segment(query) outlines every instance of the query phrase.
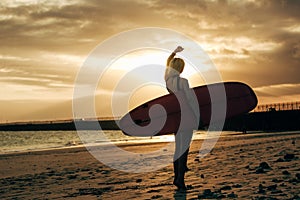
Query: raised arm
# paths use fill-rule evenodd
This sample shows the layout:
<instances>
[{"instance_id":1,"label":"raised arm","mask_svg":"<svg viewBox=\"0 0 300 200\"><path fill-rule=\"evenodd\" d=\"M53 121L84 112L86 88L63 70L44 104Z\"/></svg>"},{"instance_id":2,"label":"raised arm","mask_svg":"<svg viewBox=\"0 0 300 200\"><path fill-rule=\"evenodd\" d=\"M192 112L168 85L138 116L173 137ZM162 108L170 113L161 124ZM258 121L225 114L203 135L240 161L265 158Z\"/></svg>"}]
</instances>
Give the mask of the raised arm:
<instances>
[{"instance_id":1,"label":"raised arm","mask_svg":"<svg viewBox=\"0 0 300 200\"><path fill-rule=\"evenodd\" d=\"M167 61L167 65L168 67L171 61L174 57L176 54L177 53L172 52L172 54L168 57Z\"/></svg>"},{"instance_id":2,"label":"raised arm","mask_svg":"<svg viewBox=\"0 0 300 200\"><path fill-rule=\"evenodd\" d=\"M174 57L176 54L176 53L180 52L184 50L184 48L180 46L178 46L172 53L168 58L167 61L167 65L168 67L171 61Z\"/></svg>"}]
</instances>

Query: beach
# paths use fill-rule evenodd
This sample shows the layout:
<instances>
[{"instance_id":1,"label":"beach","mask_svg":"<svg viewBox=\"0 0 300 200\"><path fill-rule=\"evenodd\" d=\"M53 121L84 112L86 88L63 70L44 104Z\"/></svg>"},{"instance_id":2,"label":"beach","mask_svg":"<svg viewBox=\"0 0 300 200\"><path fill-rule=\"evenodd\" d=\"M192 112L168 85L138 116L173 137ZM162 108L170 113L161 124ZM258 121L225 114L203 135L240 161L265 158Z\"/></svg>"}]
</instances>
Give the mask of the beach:
<instances>
[{"instance_id":1,"label":"beach","mask_svg":"<svg viewBox=\"0 0 300 200\"><path fill-rule=\"evenodd\" d=\"M1 190L0 199L228 199L300 199L300 132L295 132L269 133L250 133L246 134L238 133L229 135L225 137L220 137L213 150L203 158L199 158L199 150L203 140L194 140L191 145L188 163L190 170L186 174L186 183L189 188L186 193L178 192L172 184L173 178L173 168L172 163L156 171L141 173L130 173L117 170L103 164L95 158L83 147L75 147L49 150L1 154L0 173ZM119 146L127 151L152 150L162 147L165 143L145 143ZM152 162L159 162L158 158Z\"/></svg>"}]
</instances>

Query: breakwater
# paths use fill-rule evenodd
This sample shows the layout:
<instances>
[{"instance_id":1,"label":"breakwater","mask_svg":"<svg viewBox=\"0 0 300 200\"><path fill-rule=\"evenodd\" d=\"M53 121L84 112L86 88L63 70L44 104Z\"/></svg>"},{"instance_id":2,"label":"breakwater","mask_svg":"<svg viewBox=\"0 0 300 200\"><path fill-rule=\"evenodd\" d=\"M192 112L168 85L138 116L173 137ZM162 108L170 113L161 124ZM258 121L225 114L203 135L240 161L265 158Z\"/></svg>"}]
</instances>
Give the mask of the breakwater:
<instances>
[{"instance_id":1,"label":"breakwater","mask_svg":"<svg viewBox=\"0 0 300 200\"><path fill-rule=\"evenodd\" d=\"M223 130L228 131L244 131L242 132L251 131L279 131L300 130L300 110L283 110L281 111L271 110L264 112L252 112L234 117L226 120L224 126ZM39 131L62 130L64 131L69 130L98 130L100 125L102 130L120 130L117 124L119 120L75 120L77 121L69 120L70 121L64 120L66 121L39 122L29 122L4 124L0 124L0 131Z\"/></svg>"},{"instance_id":2,"label":"breakwater","mask_svg":"<svg viewBox=\"0 0 300 200\"><path fill-rule=\"evenodd\" d=\"M251 131L281 131L300 130L300 110L283 110L281 111L271 110L264 112L252 112L231 118L227 120L224 125L224 130L237 131L244 131L242 132Z\"/></svg>"},{"instance_id":3,"label":"breakwater","mask_svg":"<svg viewBox=\"0 0 300 200\"><path fill-rule=\"evenodd\" d=\"M63 131L74 130L95 130L99 129L100 125L102 130L119 130L119 128L115 120L80 120L76 121L70 120L68 121L66 120L64 121L41 122L30 122L3 124L0 125L0 131L44 131L59 130Z\"/></svg>"}]
</instances>

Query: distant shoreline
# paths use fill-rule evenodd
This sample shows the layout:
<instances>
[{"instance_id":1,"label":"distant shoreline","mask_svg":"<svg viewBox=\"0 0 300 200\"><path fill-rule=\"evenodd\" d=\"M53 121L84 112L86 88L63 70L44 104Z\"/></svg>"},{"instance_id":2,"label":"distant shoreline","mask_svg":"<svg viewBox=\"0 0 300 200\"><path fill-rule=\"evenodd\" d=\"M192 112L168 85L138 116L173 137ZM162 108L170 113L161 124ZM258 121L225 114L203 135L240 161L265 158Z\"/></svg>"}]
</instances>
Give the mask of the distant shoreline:
<instances>
[{"instance_id":1,"label":"distant shoreline","mask_svg":"<svg viewBox=\"0 0 300 200\"><path fill-rule=\"evenodd\" d=\"M253 112L237 116L226 120L224 126L223 130L230 131L240 131L244 132L249 131L281 131L300 130L300 110L291 110L277 111L271 110L273 111L261 112ZM3 124L0 124L0 131L55 131L62 130L60 131L75 130L99 130L101 125L101 130L120 130L118 123L119 120L112 120L83 119L81 120L64 120L52 121L30 122L19 122Z\"/></svg>"},{"instance_id":2,"label":"distant shoreline","mask_svg":"<svg viewBox=\"0 0 300 200\"><path fill-rule=\"evenodd\" d=\"M43 131L58 130L62 131L73 130L95 130L101 126L102 131L103 130L120 130L117 124L117 121L113 120L74 120L64 120L60 121L56 121L38 122L24 122L14 123L4 124L0 124L0 131Z\"/></svg>"}]
</instances>

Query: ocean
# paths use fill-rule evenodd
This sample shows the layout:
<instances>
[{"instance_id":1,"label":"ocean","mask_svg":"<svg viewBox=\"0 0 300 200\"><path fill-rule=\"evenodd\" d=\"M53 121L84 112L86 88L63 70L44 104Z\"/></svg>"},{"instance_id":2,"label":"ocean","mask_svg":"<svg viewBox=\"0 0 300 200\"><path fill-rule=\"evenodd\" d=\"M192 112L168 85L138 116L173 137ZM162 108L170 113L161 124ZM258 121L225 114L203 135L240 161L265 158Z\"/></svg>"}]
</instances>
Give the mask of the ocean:
<instances>
[{"instance_id":1,"label":"ocean","mask_svg":"<svg viewBox=\"0 0 300 200\"><path fill-rule=\"evenodd\" d=\"M84 146L77 132L75 131L1 131L0 134L1 139L0 142L0 154L3 154L17 152L24 152L41 150L63 148L67 148L79 146ZM107 139L101 140L98 139L100 138L88 140L93 144L100 145L104 145L108 143L123 143L128 144L133 143L156 142L169 142L174 141L174 135L156 136L151 138L149 137L131 137L124 135L121 131L115 130L110 131L103 131ZM206 131L196 131L193 135L193 139L203 139L207 136ZM97 135L97 131L86 131L82 134L88 134L92 135L96 133ZM224 132L221 133L224 135Z\"/></svg>"}]
</instances>

